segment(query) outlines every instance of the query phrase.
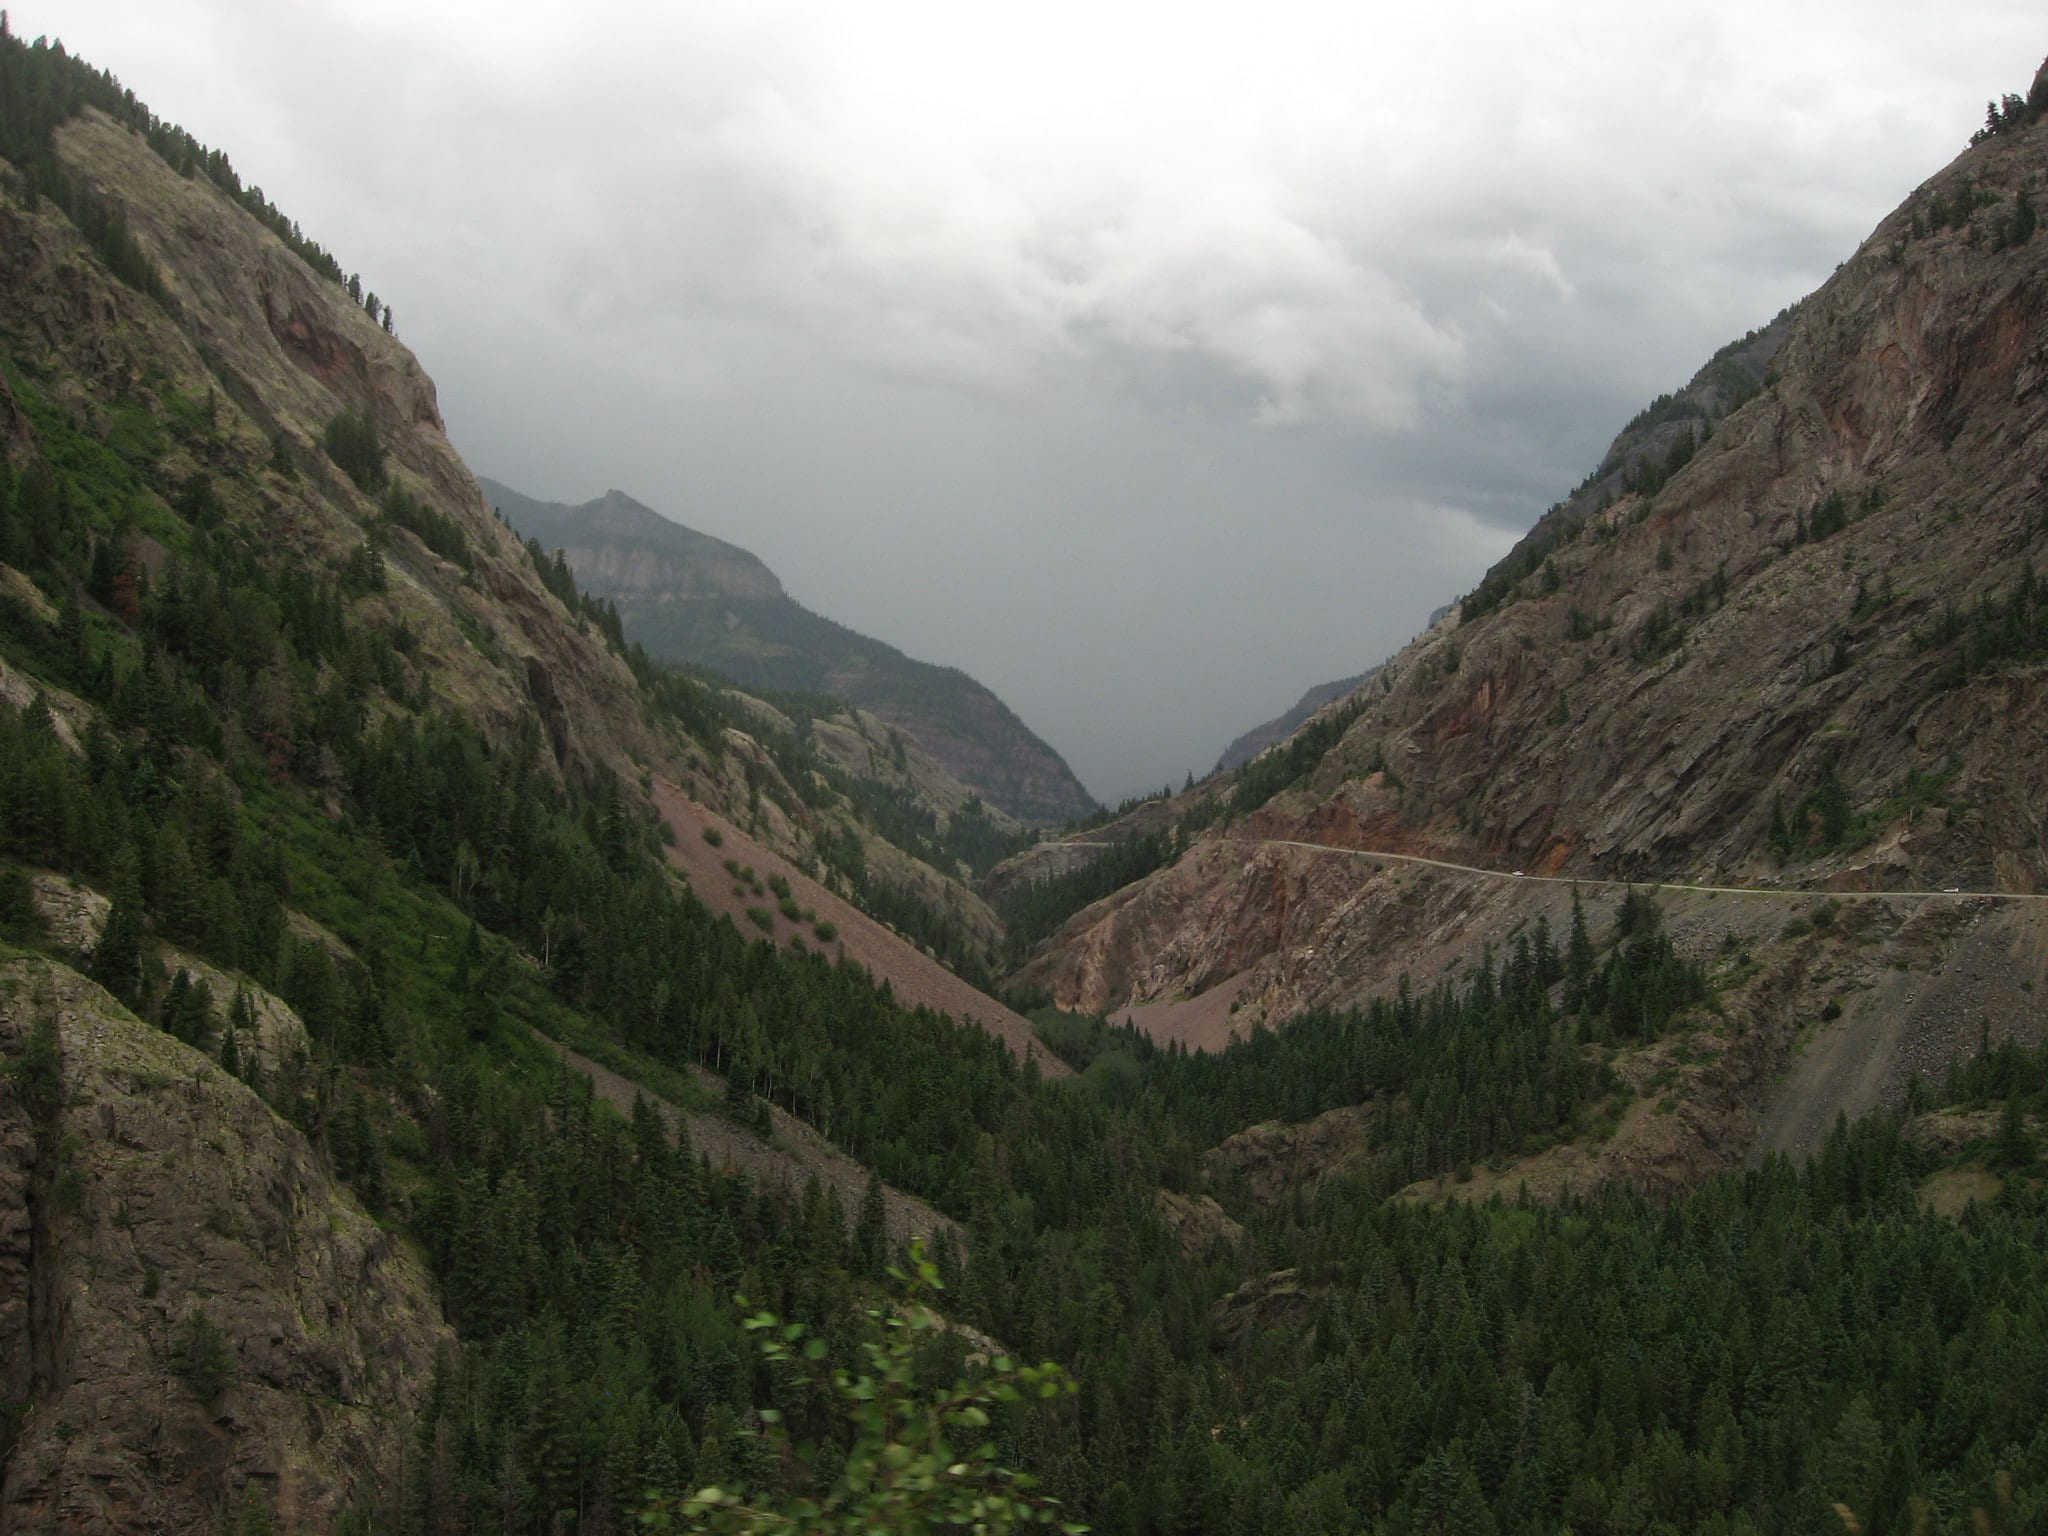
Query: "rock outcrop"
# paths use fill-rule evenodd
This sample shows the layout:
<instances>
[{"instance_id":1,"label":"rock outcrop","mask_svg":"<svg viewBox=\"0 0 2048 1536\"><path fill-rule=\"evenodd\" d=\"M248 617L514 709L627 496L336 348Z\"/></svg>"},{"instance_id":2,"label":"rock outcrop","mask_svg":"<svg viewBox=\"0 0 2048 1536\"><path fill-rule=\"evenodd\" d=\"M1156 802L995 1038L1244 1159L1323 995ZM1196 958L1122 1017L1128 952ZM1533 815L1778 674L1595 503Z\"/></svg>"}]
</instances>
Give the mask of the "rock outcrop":
<instances>
[{"instance_id":1,"label":"rock outcrop","mask_svg":"<svg viewBox=\"0 0 2048 1536\"><path fill-rule=\"evenodd\" d=\"M1162 1222L1174 1234L1183 1254L1192 1257L1203 1253L1216 1243L1234 1247L1242 1238L1242 1228L1213 1197L1201 1194L1189 1195L1162 1188L1156 1192L1156 1208Z\"/></svg>"},{"instance_id":2,"label":"rock outcrop","mask_svg":"<svg viewBox=\"0 0 2048 1536\"><path fill-rule=\"evenodd\" d=\"M345 1507L382 1508L393 1491L412 1418L431 1383L437 1356L452 1345L424 1266L334 1183L302 1136L204 1055L135 1019L99 988L56 962L18 955L0 962L0 1223L0 1394L22 1407L0 1487L0 1530L211 1535L254 1499L286 1530L326 1530Z\"/></svg>"},{"instance_id":3,"label":"rock outcrop","mask_svg":"<svg viewBox=\"0 0 2048 1536\"><path fill-rule=\"evenodd\" d=\"M1361 1167L1370 1148L1369 1132L1376 1113L1372 1105L1338 1107L1299 1125L1277 1121L1261 1122L1231 1136L1204 1155L1204 1171L1211 1180L1239 1184L1251 1199L1262 1206L1280 1203L1296 1190L1311 1191L1317 1184Z\"/></svg>"},{"instance_id":4,"label":"rock outcrop","mask_svg":"<svg viewBox=\"0 0 2048 1536\"><path fill-rule=\"evenodd\" d=\"M1267 1328L1292 1327L1311 1317L1327 1287L1305 1284L1296 1269L1286 1269L1253 1278L1219 1300L1210 1310L1209 1324L1217 1344L1234 1349L1249 1348Z\"/></svg>"}]
</instances>

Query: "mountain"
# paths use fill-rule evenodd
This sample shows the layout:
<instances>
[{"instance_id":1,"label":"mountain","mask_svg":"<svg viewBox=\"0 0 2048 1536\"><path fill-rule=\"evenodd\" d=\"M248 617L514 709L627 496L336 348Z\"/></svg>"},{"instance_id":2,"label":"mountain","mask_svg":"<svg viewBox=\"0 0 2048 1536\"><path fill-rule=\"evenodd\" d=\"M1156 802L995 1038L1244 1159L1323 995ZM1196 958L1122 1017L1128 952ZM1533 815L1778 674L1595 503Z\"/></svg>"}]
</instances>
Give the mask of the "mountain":
<instances>
[{"instance_id":1,"label":"mountain","mask_svg":"<svg viewBox=\"0 0 2048 1536\"><path fill-rule=\"evenodd\" d=\"M1289 710L1240 735L1221 754L1212 774L1228 773L1291 737L1311 718L1330 704L1350 695L1380 672L1380 664L1375 664L1359 674L1310 687ZM1451 610L1449 604L1429 614L1425 627L1433 627Z\"/></svg>"},{"instance_id":2,"label":"mountain","mask_svg":"<svg viewBox=\"0 0 2048 1536\"><path fill-rule=\"evenodd\" d=\"M819 747L781 738L741 702L635 654L603 605L532 555L490 509L446 437L433 385L373 295L211 151L56 46L0 31L0 1115L0 1529L162 1532L454 1529L463 1482L440 1414L468 1412L494 1358L567 1366L531 1334L618 1252L622 1186L591 1204L588 1156L625 1170L673 1242L635 1280L722 1323L750 1256L689 1280L714 1220L748 1233L816 1177L827 1246L955 1228L921 1200L978 1099L1069 1073L1014 1015L933 958L992 945L995 921L958 880L899 850L863 814L868 803L953 852L977 811L920 753L885 771L856 762L872 720L819 721ZM667 1105L637 1153L605 1097ZM673 1395L660 1423L617 1422L617 1443L683 1444ZM640 1498L638 1460L604 1501L609 1522ZM606 1389L587 1381L569 1412L593 1425ZM882 1085L918 1061L916 1102Z\"/></svg>"},{"instance_id":3,"label":"mountain","mask_svg":"<svg viewBox=\"0 0 2048 1536\"><path fill-rule=\"evenodd\" d=\"M1479 588L1458 606L1475 614L1543 564L1561 538L1625 494L1652 493L1684 464L1725 417L1759 392L1769 377L1772 361L1788 333L1796 306L1719 350L1683 387L1652 402L1616 435L1600 462L1570 494L1551 507L1484 578ZM1214 772L1228 772L1292 735L1320 709L1353 692L1381 669L1376 665L1360 674L1311 687L1291 709L1239 736L1222 753ZM1450 609L1446 606L1431 614L1425 627L1434 627Z\"/></svg>"},{"instance_id":4,"label":"mountain","mask_svg":"<svg viewBox=\"0 0 2048 1536\"><path fill-rule=\"evenodd\" d=\"M746 687L828 694L845 700L913 736L955 778L981 794L990 805L1028 824L1057 824L1095 811L1095 802L1054 750L1037 738L994 694L959 670L918 661L807 610L787 596L771 570L745 550L677 524L617 490L577 507L535 500L485 478L483 491L515 529L550 553L560 549L581 588L617 606L629 637L658 659L708 667Z\"/></svg>"},{"instance_id":5,"label":"mountain","mask_svg":"<svg viewBox=\"0 0 2048 1536\"><path fill-rule=\"evenodd\" d=\"M1683 944L1729 971L1722 1003L1734 1032L1676 1116L1645 1117L1568 1178L1605 1178L1620 1164L1679 1187L1763 1148L1810 1150L1836 1111L1862 1112L1899 1094L1912 1071L1973 1046L1980 1020L2038 1035L2047 902L2009 899L2048 889L2048 492L2048 241L2036 236L2030 194L2048 171L2048 135L2023 111L1916 190L1804 304L1719 354L1688 387L1631 422L1599 468L1458 606L1342 705L1331 704L1289 743L1202 787L1176 828L1172 862L1077 913L1018 978L1068 1008L1109 1011L1173 1038L1214 1047L1251 1028L1382 995L1406 974L1424 985L1515 944L1538 920L1567 931L1575 880L1597 921L1617 911L1630 881L1780 891L1744 900L1684 889L1658 893ZM1842 1019L1777 1079L1799 1030L1815 1017ZM1853 940L1817 923L1853 916ZM1465 875L1414 858L1496 872Z\"/></svg>"},{"instance_id":6,"label":"mountain","mask_svg":"<svg viewBox=\"0 0 2048 1536\"><path fill-rule=\"evenodd\" d=\"M1107 812L1000 897L1054 937L1029 974L1067 1000L1140 1001L1142 1030L1042 1007L1025 1019L937 962L991 921L962 886L1015 836L891 726L830 699L736 694L628 644L615 611L495 519L442 432L432 385L372 293L211 151L80 60L0 30L0 1532L614 1536L620 1531L958 1528L1287 1533L2037 1529L2048 1516L2048 1169L2042 873L2043 258L2026 196L2048 157L2048 77L1794 317L1766 384L1655 490L1628 489L1273 748L1207 783ZM1727 888L1603 887L1600 875L1712 878Z\"/></svg>"},{"instance_id":7,"label":"mountain","mask_svg":"<svg viewBox=\"0 0 2048 1536\"><path fill-rule=\"evenodd\" d=\"M1378 672L1377 666L1356 675L1317 685L1308 689L1289 710L1239 735L1222 752L1212 773L1226 774L1290 737L1323 707L1354 692Z\"/></svg>"}]
</instances>

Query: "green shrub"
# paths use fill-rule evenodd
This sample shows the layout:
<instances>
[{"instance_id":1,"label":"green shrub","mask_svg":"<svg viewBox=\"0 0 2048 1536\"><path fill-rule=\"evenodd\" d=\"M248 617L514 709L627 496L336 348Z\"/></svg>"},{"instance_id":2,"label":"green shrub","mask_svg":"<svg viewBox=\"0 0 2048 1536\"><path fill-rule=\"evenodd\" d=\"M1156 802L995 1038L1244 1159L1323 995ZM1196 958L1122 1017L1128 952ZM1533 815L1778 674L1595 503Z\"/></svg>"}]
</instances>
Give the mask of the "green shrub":
<instances>
[{"instance_id":1,"label":"green shrub","mask_svg":"<svg viewBox=\"0 0 2048 1536\"><path fill-rule=\"evenodd\" d=\"M925 1386L920 1366L929 1345L947 1326L924 1298L943 1289L937 1266L925 1257L921 1240L911 1247L911 1274L891 1270L904 1283L902 1303L868 1308L857 1368L834 1370L825 1339L765 1311L744 1319L775 1379L808 1381L807 1402L830 1405L847 1423L853 1440L842 1458L825 1458L810 1440L792 1444L779 1409L759 1410L766 1461L807 1467L813 1491L799 1496L751 1497L711 1485L680 1499L666 1489L652 1494L640 1522L656 1532L696 1531L751 1536L800 1531L819 1533L922 1532L961 1529L995 1534L1026 1528L1079 1534L1085 1527L1060 1521L1060 1506L1037 1492L1034 1478L1000 1464L993 1426L1013 1419L1026 1399L1052 1399L1076 1392L1074 1380L1056 1365L1024 1366L1000 1355L949 1386Z\"/></svg>"}]
</instances>

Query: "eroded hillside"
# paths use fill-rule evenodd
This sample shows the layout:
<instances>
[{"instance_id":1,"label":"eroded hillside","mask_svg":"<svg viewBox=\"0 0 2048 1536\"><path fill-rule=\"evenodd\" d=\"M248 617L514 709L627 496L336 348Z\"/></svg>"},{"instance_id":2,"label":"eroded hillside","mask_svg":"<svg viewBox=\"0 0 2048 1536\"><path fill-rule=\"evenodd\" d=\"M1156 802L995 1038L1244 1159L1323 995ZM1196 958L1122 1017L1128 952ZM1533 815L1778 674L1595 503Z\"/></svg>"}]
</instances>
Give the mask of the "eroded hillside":
<instances>
[{"instance_id":1,"label":"eroded hillside","mask_svg":"<svg viewBox=\"0 0 2048 1536\"><path fill-rule=\"evenodd\" d=\"M1025 973L1067 1007L1124 1011L1213 1045L1250 1026L1383 993L1404 970L1422 979L1466 964L1543 913L1558 921L1557 888L1517 887L1513 874L1813 890L2034 892L2048 880L2048 241L2033 234L2027 195L2048 170L2048 133L2037 124L1977 144L1884 220L1822 289L1748 346L1771 342L1762 388L1686 453L1663 453L1648 491L1627 486L1656 455L1616 453L1487 583L1325 717L1341 720L1342 739L1252 814L1191 817L1184 855L1075 917ZM1497 881L1325 853L1287 843L1425 856L1499 872ZM1786 1024L1825 999L1796 988L1764 1015ZM2042 1004L2022 993L2001 1026L2039 1033ZM1977 1019L1960 1006L1940 1051L1963 1046ZM1923 901L1891 903L1892 926L1920 930ZM1223 779L1184 799L1190 811L1231 789ZM1781 1058L1774 1052L1747 1080L1752 1095ZM1735 926L1705 924L1701 953ZM1898 961L1941 967L1941 948ZM1790 896L1766 927L1800 917Z\"/></svg>"},{"instance_id":2,"label":"eroded hillside","mask_svg":"<svg viewBox=\"0 0 2048 1536\"><path fill-rule=\"evenodd\" d=\"M0 1049L31 1068L0 1078L0 1357L9 1402L34 1405L6 1462L0 1529L205 1534L236 1516L253 1486L284 1528L324 1529L367 1488L398 1475L404 1438L452 1341L429 1275L415 1253L376 1226L301 1134L204 1054L137 1020L101 989L40 956L0 960Z\"/></svg>"},{"instance_id":3,"label":"eroded hillside","mask_svg":"<svg viewBox=\"0 0 2048 1536\"><path fill-rule=\"evenodd\" d=\"M899 1238L958 1226L921 1199L975 1112L969 1095L909 1106L878 1064L913 1037L1014 1088L1029 1029L933 958L942 938L987 946L993 920L961 883L880 838L821 754L777 760L710 686L656 668L492 513L445 435L432 384L378 308L210 154L109 86L81 109L78 66L0 32L5 89L41 79L48 137L0 178L0 936L11 944L1 1018L0 1245L13 1282L0 1285L0 1529L130 1531L391 1529L444 1519L454 1442L420 1426L500 1341L586 1281L539 1255L621 1237L618 1191L592 1208L563 1203L594 1147L694 1243L803 1212L828 1251L854 1241L877 1274ZM907 938L833 895L831 959L723 921L661 853L721 812L851 896L901 893ZM681 1158L657 1131L624 1156L628 1124L558 1060L570 1043L658 1078L670 1110L711 1129ZM662 1256L711 1317L740 1279L729 1238L713 1271ZM637 1469L602 1494L608 1522L642 1494ZM820 858L848 844L872 891Z\"/></svg>"}]
</instances>

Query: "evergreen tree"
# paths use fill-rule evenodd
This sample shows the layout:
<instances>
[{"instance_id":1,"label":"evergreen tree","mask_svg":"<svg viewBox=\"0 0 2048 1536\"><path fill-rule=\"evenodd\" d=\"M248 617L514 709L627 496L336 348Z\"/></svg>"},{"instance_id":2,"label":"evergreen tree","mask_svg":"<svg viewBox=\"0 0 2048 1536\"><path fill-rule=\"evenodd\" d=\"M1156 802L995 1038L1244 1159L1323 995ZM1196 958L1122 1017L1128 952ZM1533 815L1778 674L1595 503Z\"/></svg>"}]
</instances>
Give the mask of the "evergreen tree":
<instances>
[{"instance_id":1,"label":"evergreen tree","mask_svg":"<svg viewBox=\"0 0 2048 1536\"><path fill-rule=\"evenodd\" d=\"M2007 1097L2001 1114L1999 1127L1993 1149L1994 1160L1998 1166L2009 1169L2021 1169L2031 1165L2036 1156L2036 1143L2027 1129L2021 1103L2017 1095Z\"/></svg>"},{"instance_id":2,"label":"evergreen tree","mask_svg":"<svg viewBox=\"0 0 2048 1536\"><path fill-rule=\"evenodd\" d=\"M1595 955L1578 889L1574 884L1572 895L1572 920L1564 961L1564 1007L1567 1012L1578 1012L1584 1007L1595 964Z\"/></svg>"},{"instance_id":3,"label":"evergreen tree","mask_svg":"<svg viewBox=\"0 0 2048 1536\"><path fill-rule=\"evenodd\" d=\"M125 859L116 874L112 905L92 954L88 974L133 1011L143 1012L147 1003L146 973L150 962L150 946L139 883L132 859Z\"/></svg>"},{"instance_id":4,"label":"evergreen tree","mask_svg":"<svg viewBox=\"0 0 2048 1536\"><path fill-rule=\"evenodd\" d=\"M862 1199L855 1236L855 1249L862 1272L877 1279L882 1275L887 1263L888 1247L885 1198L879 1177L871 1171Z\"/></svg>"}]
</instances>

